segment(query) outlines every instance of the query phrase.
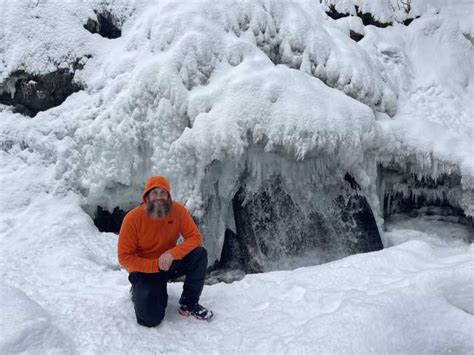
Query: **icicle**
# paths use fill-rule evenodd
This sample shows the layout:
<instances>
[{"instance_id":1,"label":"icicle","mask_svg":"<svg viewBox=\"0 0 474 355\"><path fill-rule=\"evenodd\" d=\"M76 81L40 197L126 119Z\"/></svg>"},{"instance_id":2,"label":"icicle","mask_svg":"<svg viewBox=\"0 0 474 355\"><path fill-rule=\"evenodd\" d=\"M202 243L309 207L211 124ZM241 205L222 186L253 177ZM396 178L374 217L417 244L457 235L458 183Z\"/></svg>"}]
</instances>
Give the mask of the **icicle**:
<instances>
[{"instance_id":1,"label":"icicle","mask_svg":"<svg viewBox=\"0 0 474 355\"><path fill-rule=\"evenodd\" d=\"M388 197L387 206L387 210L390 215L392 211L392 209L391 211L392 195L392 190L389 190Z\"/></svg>"}]
</instances>

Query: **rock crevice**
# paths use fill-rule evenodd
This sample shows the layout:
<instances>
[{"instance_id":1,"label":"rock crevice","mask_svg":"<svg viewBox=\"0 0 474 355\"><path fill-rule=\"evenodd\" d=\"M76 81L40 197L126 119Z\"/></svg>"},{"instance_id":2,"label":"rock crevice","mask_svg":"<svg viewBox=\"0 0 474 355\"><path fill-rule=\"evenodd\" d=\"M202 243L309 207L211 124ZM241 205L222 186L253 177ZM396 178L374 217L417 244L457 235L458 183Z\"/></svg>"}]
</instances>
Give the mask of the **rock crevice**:
<instances>
[{"instance_id":1,"label":"rock crevice","mask_svg":"<svg viewBox=\"0 0 474 355\"><path fill-rule=\"evenodd\" d=\"M80 85L74 82L74 74L67 69L59 69L55 71L45 74L31 74L20 70L12 73L6 81L0 84L0 103L14 107L14 112L20 113L29 116L34 117L38 112L47 110L53 107L60 105L69 95L82 89Z\"/></svg>"},{"instance_id":2,"label":"rock crevice","mask_svg":"<svg viewBox=\"0 0 474 355\"><path fill-rule=\"evenodd\" d=\"M119 21L108 11L98 12L100 11L95 11L96 19L89 18L84 26L85 29L92 33L96 33L105 38L113 39L121 37L121 29L119 25Z\"/></svg>"}]
</instances>

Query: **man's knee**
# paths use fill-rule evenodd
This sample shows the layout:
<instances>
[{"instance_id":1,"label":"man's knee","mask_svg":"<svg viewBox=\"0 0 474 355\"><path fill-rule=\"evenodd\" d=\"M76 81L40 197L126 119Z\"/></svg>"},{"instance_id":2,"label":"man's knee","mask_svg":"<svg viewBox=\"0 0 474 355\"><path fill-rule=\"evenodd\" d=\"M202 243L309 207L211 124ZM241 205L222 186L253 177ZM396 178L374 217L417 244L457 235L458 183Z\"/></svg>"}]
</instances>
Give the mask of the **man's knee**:
<instances>
[{"instance_id":1,"label":"man's knee","mask_svg":"<svg viewBox=\"0 0 474 355\"><path fill-rule=\"evenodd\" d=\"M163 299L159 301L153 297L154 298L143 299L135 301L135 312L138 324L148 327L154 327L160 324L164 317L167 304L167 299L165 300Z\"/></svg>"},{"instance_id":2,"label":"man's knee","mask_svg":"<svg viewBox=\"0 0 474 355\"><path fill-rule=\"evenodd\" d=\"M133 299L137 323L147 327L155 327L161 322L165 315L165 310L167 305L168 297L166 289L166 278L162 278L161 275L141 275L141 279L139 280L134 279L135 282L133 288Z\"/></svg>"},{"instance_id":3,"label":"man's knee","mask_svg":"<svg viewBox=\"0 0 474 355\"><path fill-rule=\"evenodd\" d=\"M161 315L153 315L149 313L144 315L143 314L141 318L138 314L138 312L136 313L137 321L138 324L147 327L155 327L159 325L163 319L165 314L164 310Z\"/></svg>"}]
</instances>

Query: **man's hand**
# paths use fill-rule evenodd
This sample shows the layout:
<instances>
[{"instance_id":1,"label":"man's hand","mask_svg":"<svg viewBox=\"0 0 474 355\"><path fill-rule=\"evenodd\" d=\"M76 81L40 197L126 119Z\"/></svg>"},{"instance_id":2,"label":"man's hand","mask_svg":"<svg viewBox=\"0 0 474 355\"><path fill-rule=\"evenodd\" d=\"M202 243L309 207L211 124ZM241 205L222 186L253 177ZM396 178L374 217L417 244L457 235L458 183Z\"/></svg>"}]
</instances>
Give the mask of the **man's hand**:
<instances>
[{"instance_id":1,"label":"man's hand","mask_svg":"<svg viewBox=\"0 0 474 355\"><path fill-rule=\"evenodd\" d=\"M164 271L168 271L174 259L174 258L170 252L168 251L164 253L159 257L159 269Z\"/></svg>"}]
</instances>

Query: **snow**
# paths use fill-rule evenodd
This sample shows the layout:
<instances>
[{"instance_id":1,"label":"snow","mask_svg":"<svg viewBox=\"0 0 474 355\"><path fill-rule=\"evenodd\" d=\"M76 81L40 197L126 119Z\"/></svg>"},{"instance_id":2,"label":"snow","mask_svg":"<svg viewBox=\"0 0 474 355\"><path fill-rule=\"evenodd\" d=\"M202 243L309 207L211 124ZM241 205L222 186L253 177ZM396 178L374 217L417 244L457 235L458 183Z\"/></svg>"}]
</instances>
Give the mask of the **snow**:
<instances>
[{"instance_id":1,"label":"snow","mask_svg":"<svg viewBox=\"0 0 474 355\"><path fill-rule=\"evenodd\" d=\"M452 222L440 220L438 216L425 216L421 218L411 219L407 219L400 216L393 216L388 226L387 231L384 236L385 240L385 246L389 247L403 243L413 239L421 240L435 247L436 252L444 252L448 253L452 250L455 254L457 249L462 247L471 242L474 235L472 231L469 227Z\"/></svg>"},{"instance_id":2,"label":"snow","mask_svg":"<svg viewBox=\"0 0 474 355\"><path fill-rule=\"evenodd\" d=\"M17 145L26 140L34 147L40 139L39 153L55 160L57 177L64 188L81 191L88 206L132 208L145 178L154 172L166 173L175 187L175 197L188 205L196 215L203 215L205 198L200 191L200 181L210 163L216 159L239 159L254 142L269 151L282 148L290 159L310 159L339 150L337 160L356 176L362 176L373 151L382 159L393 155L432 154L434 160L460 166L467 196L474 185L470 143L472 139L472 84L472 48L455 23L440 15L426 15L408 27L397 25L383 30L368 26L364 40L356 44L349 37L345 28L325 15L317 4L305 2L233 2L228 4L167 2L156 4L143 1L130 5L120 1L109 4L115 15L123 21L123 37L109 41L82 28L86 18L105 5L99 2L70 3L59 8L66 21L54 22L55 16L46 16L59 6L52 2L5 4L5 29L9 34L2 47L3 76L20 69L32 72L48 72L52 63L68 63L87 54L92 55L75 77L87 90L70 96L62 106L41 113L19 129L17 121L24 119L3 110L4 129ZM448 127L463 149L454 149L448 137L446 144L438 144L437 124ZM43 37L29 41L29 28L48 27ZM381 1L374 13L382 15L392 8ZM375 119L384 113L395 117L383 123ZM434 48L443 48L435 63L431 61ZM27 16L19 31L13 31L13 24ZM366 186L375 180L375 176L366 176ZM418 139L420 131L429 133L422 140ZM252 112L251 116L241 119L245 112ZM47 55L41 55L46 48L51 48ZM331 87L346 94L338 94Z\"/></svg>"},{"instance_id":3,"label":"snow","mask_svg":"<svg viewBox=\"0 0 474 355\"><path fill-rule=\"evenodd\" d=\"M43 308L17 288L0 285L0 292L2 303L1 307L3 319L9 321L2 321L0 331L1 329L2 339L0 339L0 351L5 354L18 353L27 353L31 350L47 353L59 353L72 350L71 341L52 324L50 315Z\"/></svg>"},{"instance_id":4,"label":"snow","mask_svg":"<svg viewBox=\"0 0 474 355\"><path fill-rule=\"evenodd\" d=\"M451 171L459 171L462 177L462 186L464 194L458 203L468 216L472 214L474 163L474 147L472 143L474 136L473 104L474 88L472 84L472 75L468 69L474 64L473 47L462 34L457 24L434 15L414 20L410 27L396 26L383 32L366 29L366 36L361 42L379 61L381 70L386 73L387 79L394 84L398 95L398 111L392 120L378 114L384 144L380 154L390 161L395 156L404 156L415 161L415 174L437 178L440 174Z\"/></svg>"},{"instance_id":5,"label":"snow","mask_svg":"<svg viewBox=\"0 0 474 355\"><path fill-rule=\"evenodd\" d=\"M246 77L247 84L258 88L264 73L275 76L274 83L265 95L278 95L275 91L285 87L290 76L298 76L293 81L295 87L300 80L302 85L320 86L314 96L322 97L325 89L315 80L308 85L309 79L299 72L292 73L284 65L276 67L261 50L281 42L290 45L290 52L282 53L284 61L296 60L301 62L302 70L324 79L330 84L374 107L379 104L381 110L393 111L394 98L372 67L370 59L347 37L313 22L310 27L290 20L300 15L309 20L320 15L319 9L304 3L294 7L289 3L273 3L270 17L261 3L236 3L220 5L202 3L184 4L178 2L153 6L138 13L136 22L125 26L125 36L110 43L91 44L95 51L82 72L77 74L77 79L84 82L90 94L89 103L71 104L74 109L52 109L58 114L40 113L52 127L64 126L61 135L72 137L77 146L77 158L59 155L59 160L67 160L66 164L71 167L71 188L78 187L86 191L91 205L96 197L105 198L104 190L117 188L117 184L140 186L150 171L167 169L176 156L168 149L190 125L205 126L205 112L215 117L213 105L205 102L193 104L194 90L189 90L208 81L215 90L227 81L219 79L224 75L228 78L239 75ZM288 111L295 107L309 107L308 92L304 98L287 94L279 105ZM233 100L232 112L219 112L229 115L227 122L231 121L241 130L254 129L255 123L243 128L234 114L245 109L245 101ZM170 176L177 188L179 199L188 200L194 198L183 188L190 181L179 181L178 177ZM230 154L237 152L245 141L235 132L229 131L235 135L234 146L225 145ZM312 110L327 121L335 109L323 106ZM289 137L289 148L301 155L306 150L314 148L314 143L301 151L295 138ZM275 109L272 113L277 115L273 130L278 130L285 117ZM121 201L99 201L107 207L133 202L122 198ZM212 22L194 21L196 11L201 11ZM65 40L59 30L54 40L70 43L70 36ZM342 52L353 53L359 58L354 62ZM6 45L6 55L15 41L13 37ZM41 3L41 7L54 7L52 3ZM347 100L343 95L333 101ZM328 137L328 150L333 145ZM84 38L92 38L85 30ZM317 135L314 127L309 133ZM104 161L108 163L104 175ZM372 115L365 107L367 117ZM193 122L200 112L199 121ZM290 135L297 126L285 134ZM51 141L54 146L62 143ZM303 9L310 14L302 15ZM31 70L40 70L34 65ZM212 154L205 159L212 160Z\"/></svg>"},{"instance_id":6,"label":"snow","mask_svg":"<svg viewBox=\"0 0 474 355\"><path fill-rule=\"evenodd\" d=\"M123 21L123 37L111 41L89 33L82 26L93 11L107 5L97 2L68 3L59 10L66 21L54 22L55 16L46 16L58 7L56 1L5 5L5 29L9 32L1 51L5 65L2 76L19 69L34 72L47 72L51 63L68 63L87 54L92 55L75 77L87 90L70 96L62 106L41 113L32 121L3 110L3 134L16 145L28 140L29 146L55 165L56 185L81 192L84 206L92 211L94 206L132 208L147 176L156 172L166 174L174 187L175 197L184 202L196 216L203 216L207 197L201 191L202 181L210 164L217 159L240 159L253 144L261 145L267 151L277 151L290 159L314 159L337 151L337 162L359 179L374 208L377 204L369 186L375 182L375 175L367 173L366 167L395 157L428 156L441 164L451 164L460 168L465 192L463 208L470 215L474 175L471 144L472 136L472 70L472 47L449 16L453 6L446 16L426 14L408 27L395 24L393 28L379 29L368 25L365 38L359 43L353 42L341 25L326 16L316 2L236 2L221 4L202 2L137 2L132 5L117 1L109 4L115 15ZM29 28L48 27L44 36L32 41L28 38ZM392 8L384 1L373 13L383 15ZM27 19L20 31L13 31L13 25L26 15ZM438 133L447 127L450 134L440 142ZM435 48L443 48L435 63L431 60ZM386 113L394 119L379 120ZM451 143L457 138L461 150ZM47 55L40 55L46 48L52 48ZM436 177L436 172L422 172ZM428 6L421 1L420 10Z\"/></svg>"},{"instance_id":7,"label":"snow","mask_svg":"<svg viewBox=\"0 0 474 355\"><path fill-rule=\"evenodd\" d=\"M72 69L74 63L78 58L83 65L87 60L86 56L99 56L102 47L108 48L107 39L87 32L83 27L86 23L88 18L96 19L97 17L93 10L108 10L108 3L100 0L75 1L43 0L13 2L2 0L0 4L2 20L0 24L0 38L2 42L2 51L0 51L0 84L11 72L23 70L36 74L54 71L60 68L67 68ZM131 6L122 0L114 0L114 14L119 22L133 13Z\"/></svg>"},{"instance_id":8,"label":"snow","mask_svg":"<svg viewBox=\"0 0 474 355\"><path fill-rule=\"evenodd\" d=\"M455 233L449 223L440 222L435 226L422 220L413 222L409 225L395 224L386 235L392 246L379 252L355 256L318 266L246 276L242 281L205 287L201 302L215 311L216 318L208 324L178 316L178 304L182 283L169 284L170 299L165 320L158 328L148 329L135 324L126 271L120 268L115 258L116 236L110 233L98 233L90 223L86 214L78 208L73 197L58 199L46 194L42 195L28 206L22 216L7 215L13 229L2 236L3 249L0 266L3 271L2 285L2 329L0 343L7 351L43 352L116 353L176 352L299 353L329 352L336 353L398 352L419 353L469 353L473 351L474 312L473 285L474 248L462 240L462 233ZM2 220L7 218L3 211Z\"/></svg>"},{"instance_id":9,"label":"snow","mask_svg":"<svg viewBox=\"0 0 474 355\"><path fill-rule=\"evenodd\" d=\"M201 1L12 1L0 0L0 91L14 92L9 76L19 70L40 75L62 67L71 69L78 58L84 67L74 77L85 89L70 96L63 104L30 118L12 112L11 108L0 104L0 244L1 252L0 353L144 353L149 352L328 353L474 353L474 296L472 229L430 219L391 222L383 236L386 249L317 266L247 276L239 282L206 286L201 303L216 311L216 319L208 324L177 316L177 304L181 283L169 284L170 304L164 323L154 330L136 326L126 273L116 262L116 234L98 232L91 219L96 206L129 209L139 202L144 181L151 174L165 174L170 178L174 197L184 203L204 224L207 246L214 258L219 255L225 228L235 230L231 205L244 171L250 175L248 190L256 190L270 173L282 174L285 184L322 183L347 171L354 175L376 214L381 209L375 187L377 163L397 162L412 169L414 174L436 178L442 173L461 175L461 190L451 197L469 215L474 215L473 87L472 1L413 0L411 14L393 7L394 1L333 0L329 1L257 1L223 2ZM122 37L110 41L82 28L88 18L96 18L94 10L110 10L122 26ZM354 4L383 22L421 16L407 26L397 23L388 28L363 27L359 18L330 19L324 12L327 4L335 4L338 11L355 14ZM351 28L365 35L357 44L348 37ZM300 192L298 203L309 203L312 195ZM298 267L302 260L282 260L289 266Z\"/></svg>"}]
</instances>

